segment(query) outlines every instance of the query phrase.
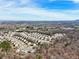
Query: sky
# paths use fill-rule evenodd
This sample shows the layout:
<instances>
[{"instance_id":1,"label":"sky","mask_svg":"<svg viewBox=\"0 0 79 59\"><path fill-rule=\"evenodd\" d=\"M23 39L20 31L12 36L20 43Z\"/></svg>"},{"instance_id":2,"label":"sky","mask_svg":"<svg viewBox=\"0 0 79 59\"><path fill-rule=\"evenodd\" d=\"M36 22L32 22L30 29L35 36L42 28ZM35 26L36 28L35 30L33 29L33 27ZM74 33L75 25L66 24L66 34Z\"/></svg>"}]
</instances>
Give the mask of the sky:
<instances>
[{"instance_id":1,"label":"sky","mask_svg":"<svg viewBox=\"0 0 79 59\"><path fill-rule=\"evenodd\" d=\"M6 20L15 21L56 21L63 20L61 21L68 20L74 20L79 19L79 0L0 0L0 20L4 20L8 21Z\"/></svg>"}]
</instances>

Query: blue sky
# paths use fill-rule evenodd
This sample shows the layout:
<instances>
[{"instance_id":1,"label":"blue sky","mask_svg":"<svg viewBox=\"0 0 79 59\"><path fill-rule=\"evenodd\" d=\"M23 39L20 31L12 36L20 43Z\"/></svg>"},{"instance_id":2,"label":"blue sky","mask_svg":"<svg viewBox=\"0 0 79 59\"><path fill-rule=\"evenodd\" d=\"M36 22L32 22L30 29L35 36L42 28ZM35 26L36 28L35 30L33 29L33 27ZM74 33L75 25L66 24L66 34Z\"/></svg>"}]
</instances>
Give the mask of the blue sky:
<instances>
[{"instance_id":1,"label":"blue sky","mask_svg":"<svg viewBox=\"0 0 79 59\"><path fill-rule=\"evenodd\" d=\"M18 21L16 20L21 20L32 21L30 20L35 21L39 21L44 20L49 21L53 20L51 21L62 20L74 20L79 19L79 0L0 0L0 20L13 20L11 21L15 20Z\"/></svg>"}]
</instances>

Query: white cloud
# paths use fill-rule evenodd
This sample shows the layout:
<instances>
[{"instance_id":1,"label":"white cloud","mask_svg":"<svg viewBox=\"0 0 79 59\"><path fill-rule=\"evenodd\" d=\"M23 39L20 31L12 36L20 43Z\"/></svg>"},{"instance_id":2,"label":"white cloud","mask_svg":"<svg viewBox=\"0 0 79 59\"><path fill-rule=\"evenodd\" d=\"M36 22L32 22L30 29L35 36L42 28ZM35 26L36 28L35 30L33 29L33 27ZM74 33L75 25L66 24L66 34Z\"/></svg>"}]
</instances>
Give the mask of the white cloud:
<instances>
[{"instance_id":1,"label":"white cloud","mask_svg":"<svg viewBox=\"0 0 79 59\"><path fill-rule=\"evenodd\" d=\"M19 1L23 4L27 4L31 2L33 0L21 0Z\"/></svg>"},{"instance_id":2,"label":"white cloud","mask_svg":"<svg viewBox=\"0 0 79 59\"><path fill-rule=\"evenodd\" d=\"M70 0L73 1L75 3L79 3L79 0Z\"/></svg>"},{"instance_id":3,"label":"white cloud","mask_svg":"<svg viewBox=\"0 0 79 59\"><path fill-rule=\"evenodd\" d=\"M59 11L53 10L52 11L39 8L35 6L36 7L29 7L29 4L31 6L32 5L36 5L32 3L34 2L31 2L34 0L11 0L7 1L3 0L0 0L0 19L7 20L13 20L11 19L18 20L72 20L79 19L79 13L78 15L79 11L79 10L75 11L77 10L73 11L75 10L61 11L63 12ZM17 2L15 1L19 1L21 5L23 4L27 4L28 6L27 6L24 8L23 8L19 6L18 8L13 8L15 7L17 7L15 6L20 4L18 2L16 3ZM51 0L49 1L53 1L55 0Z\"/></svg>"},{"instance_id":4,"label":"white cloud","mask_svg":"<svg viewBox=\"0 0 79 59\"><path fill-rule=\"evenodd\" d=\"M79 16L78 12L79 12L78 10L75 14L75 11L72 12L71 10L67 11L59 12L61 11L53 11L55 10L51 11L49 11L42 9L36 8L32 8L26 7L28 8L5 8L4 10L4 8L0 10L0 19L8 20L6 19L11 20L11 19L20 20L72 20L79 19L79 17L77 16ZM78 14L78 15L77 15L77 14Z\"/></svg>"},{"instance_id":5,"label":"white cloud","mask_svg":"<svg viewBox=\"0 0 79 59\"><path fill-rule=\"evenodd\" d=\"M0 8L9 7L20 7L22 5L27 5L25 7L29 6L33 6L34 4L33 0L0 0Z\"/></svg>"}]
</instances>

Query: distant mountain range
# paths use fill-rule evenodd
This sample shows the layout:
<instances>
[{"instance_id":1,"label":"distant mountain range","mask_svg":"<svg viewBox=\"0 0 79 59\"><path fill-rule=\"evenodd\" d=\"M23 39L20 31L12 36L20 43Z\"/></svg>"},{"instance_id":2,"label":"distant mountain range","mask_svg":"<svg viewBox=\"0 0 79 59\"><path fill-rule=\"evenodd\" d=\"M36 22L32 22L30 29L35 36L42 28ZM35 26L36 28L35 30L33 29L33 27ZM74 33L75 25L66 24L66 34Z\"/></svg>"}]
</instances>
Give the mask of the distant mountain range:
<instances>
[{"instance_id":1,"label":"distant mountain range","mask_svg":"<svg viewBox=\"0 0 79 59\"><path fill-rule=\"evenodd\" d=\"M79 25L79 20L74 20L76 21L1 21L0 24L33 24L31 25L36 24L56 24L69 25Z\"/></svg>"}]
</instances>

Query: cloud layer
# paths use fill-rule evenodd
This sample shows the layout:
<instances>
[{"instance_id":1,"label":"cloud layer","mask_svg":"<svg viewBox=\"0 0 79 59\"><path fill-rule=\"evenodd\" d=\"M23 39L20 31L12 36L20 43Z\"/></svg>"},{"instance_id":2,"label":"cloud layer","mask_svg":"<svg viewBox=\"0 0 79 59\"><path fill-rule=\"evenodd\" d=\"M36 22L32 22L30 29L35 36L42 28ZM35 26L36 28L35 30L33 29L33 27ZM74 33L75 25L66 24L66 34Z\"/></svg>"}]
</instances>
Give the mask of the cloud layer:
<instances>
[{"instance_id":1,"label":"cloud layer","mask_svg":"<svg viewBox=\"0 0 79 59\"><path fill-rule=\"evenodd\" d=\"M79 3L79 1L78 0L68 0L66 1L66 0L64 0L64 3L62 4L63 1L60 0L59 2L62 2L59 4L58 5L60 5L60 6L57 6L57 4L54 4L54 2L57 3L58 1L55 0L41 0L39 1L39 0L0 0L0 20L27 20L27 21L31 21L32 20L32 21L40 21L40 20L46 20L46 21L49 21L49 20L51 21L51 20L56 21L56 20L75 20L75 19L79 19L79 9L78 6L79 6L78 2ZM74 6L74 8L76 7L76 9L70 8L68 9L67 7L69 6L65 6L66 4L70 5L70 7L72 6ZM65 9L61 5L64 5L65 6ZM57 8L53 8L55 6L55 7L57 7ZM50 8L47 7L48 5ZM67 2L69 2L67 3ZM54 6L53 5L54 4ZM65 2L66 2L66 3ZM52 3L53 3L53 4ZM47 4L47 5L46 5ZM53 7L52 7L53 6ZM61 7L62 7L62 8ZM67 8L67 9L66 8Z\"/></svg>"}]
</instances>

